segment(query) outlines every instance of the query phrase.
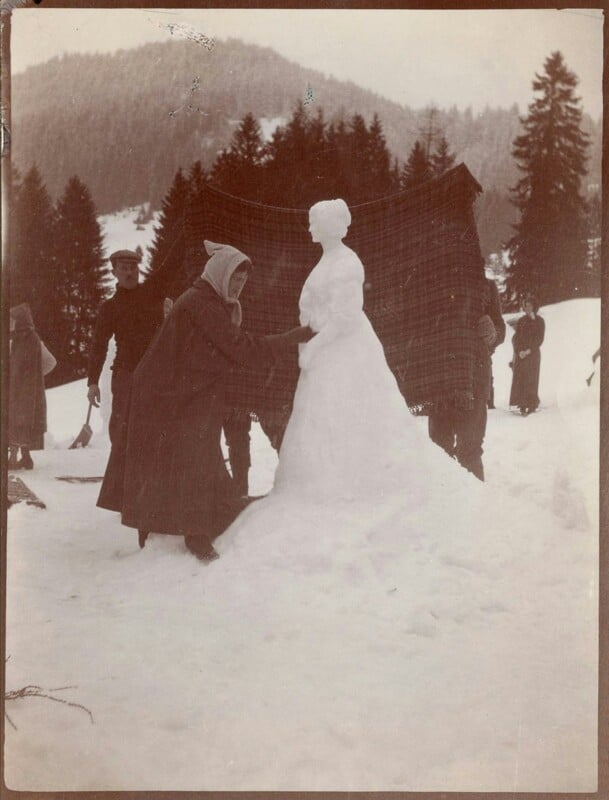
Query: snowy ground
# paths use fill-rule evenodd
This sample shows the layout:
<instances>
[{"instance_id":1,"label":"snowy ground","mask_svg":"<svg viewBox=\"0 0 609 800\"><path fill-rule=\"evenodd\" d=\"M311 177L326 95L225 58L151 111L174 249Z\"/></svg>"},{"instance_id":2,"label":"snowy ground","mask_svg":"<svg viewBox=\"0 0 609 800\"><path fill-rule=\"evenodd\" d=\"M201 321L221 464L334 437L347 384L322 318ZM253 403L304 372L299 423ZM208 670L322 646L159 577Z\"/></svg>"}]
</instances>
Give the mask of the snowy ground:
<instances>
[{"instance_id":1,"label":"snowy ground","mask_svg":"<svg viewBox=\"0 0 609 800\"><path fill-rule=\"evenodd\" d=\"M98 219L101 228L106 256L117 250L124 249L135 250L139 245L143 252L142 268L146 268L148 264L148 254L147 249L150 245L154 237L154 226L158 224L159 212L153 212L152 219L141 225L136 224L137 217L142 211L144 207L137 206L132 208L128 208L121 211L106 215L101 215Z\"/></svg>"},{"instance_id":2,"label":"snowy ground","mask_svg":"<svg viewBox=\"0 0 609 800\"><path fill-rule=\"evenodd\" d=\"M46 689L74 687L53 695L85 705L94 714L37 697L10 701L6 709L16 729L6 726L5 776L8 787L21 790L333 790L592 791L596 790L598 589L598 375L586 386L600 335L600 302L582 299L542 309L548 332L542 351L541 411L525 419L508 411L510 345L509 341L494 354L497 411L490 411L485 456L487 484L467 480L456 508L438 501L410 513L398 502L365 514L353 505L313 513L310 507L283 509L286 536L273 547L229 549L207 568L188 555L178 538L153 536L140 552L134 532L121 527L117 516L94 508L99 485L64 483L57 475L102 475L108 448L99 416L90 448L73 452L66 448L83 423L87 404L82 381L48 391L50 442L26 480L47 505L46 511L22 505L9 510L7 597L7 691L34 683ZM276 458L259 429L255 429L250 493L264 493L272 484ZM317 518L306 539L293 533Z\"/></svg>"}]
</instances>

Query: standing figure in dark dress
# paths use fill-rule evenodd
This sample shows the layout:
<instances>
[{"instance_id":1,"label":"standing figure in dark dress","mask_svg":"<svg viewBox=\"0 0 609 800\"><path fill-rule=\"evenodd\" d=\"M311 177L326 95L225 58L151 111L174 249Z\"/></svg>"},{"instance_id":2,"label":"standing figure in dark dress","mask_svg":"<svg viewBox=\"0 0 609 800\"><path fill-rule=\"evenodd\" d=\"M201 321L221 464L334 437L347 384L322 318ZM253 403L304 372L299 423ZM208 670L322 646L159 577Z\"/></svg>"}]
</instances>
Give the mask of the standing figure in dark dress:
<instances>
[{"instance_id":1,"label":"standing figure in dark dress","mask_svg":"<svg viewBox=\"0 0 609 800\"><path fill-rule=\"evenodd\" d=\"M44 449L44 434L47 428L46 405L44 386L43 346L35 328L30 308L26 302L10 309L10 345L9 368L8 425L9 458L8 469L33 469L31 451Z\"/></svg>"},{"instance_id":2,"label":"standing figure in dark dress","mask_svg":"<svg viewBox=\"0 0 609 800\"><path fill-rule=\"evenodd\" d=\"M263 376L282 352L296 354L297 344L309 340L314 334L309 327L300 327L281 335L254 338L242 330L239 297L252 266L247 256L233 247L206 241L205 246L210 257L201 276L192 287L179 297L134 373L130 402L126 457L120 472L109 477L122 488L120 503L114 507L122 512L122 524L138 529L140 546L144 545L149 532L184 536L187 548L202 561L210 561L218 556L211 543L228 526L243 507L239 500L242 489L227 471L221 448L221 431L228 412L225 400L227 377L234 366L245 365L258 368Z\"/></svg>"},{"instance_id":3,"label":"standing figure in dark dress","mask_svg":"<svg viewBox=\"0 0 609 800\"><path fill-rule=\"evenodd\" d=\"M540 402L538 394L541 355L540 348L544 340L545 328L545 322L538 314L539 305L534 295L527 295L523 304L524 315L518 320L512 341L514 350L512 365L513 373L509 404L518 407L522 415L527 415L535 411L538 407Z\"/></svg>"}]
</instances>

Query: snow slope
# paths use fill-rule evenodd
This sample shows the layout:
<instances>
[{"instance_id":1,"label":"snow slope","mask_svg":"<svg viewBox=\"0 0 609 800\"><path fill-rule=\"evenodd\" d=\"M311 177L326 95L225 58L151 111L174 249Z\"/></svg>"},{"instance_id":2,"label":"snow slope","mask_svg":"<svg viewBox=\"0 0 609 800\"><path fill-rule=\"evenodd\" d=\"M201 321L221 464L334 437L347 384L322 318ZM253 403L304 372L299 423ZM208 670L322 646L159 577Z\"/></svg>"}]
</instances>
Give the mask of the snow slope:
<instances>
[{"instance_id":1,"label":"snow slope","mask_svg":"<svg viewBox=\"0 0 609 800\"><path fill-rule=\"evenodd\" d=\"M35 683L45 688L74 687L54 695L86 706L92 713L36 697L9 701L5 748L7 785L19 790L175 790L594 791L596 785L598 573L598 375L586 386L600 335L600 301L578 300L542 309L548 332L542 350L541 411L524 419L508 409L510 340L494 354L497 410L489 412L485 460L487 482L463 481L461 495L408 512L398 497L373 511L351 504L328 507L278 506L286 535L253 529L209 567L198 563L175 537L152 536L142 552L133 531L121 527L117 515L94 508L99 485L57 482L58 475L102 475L109 448L98 417L91 447L74 452L66 448L82 424L87 402L82 381L48 391L50 443L25 479L48 504L44 511L21 505L9 511L7 598L7 691ZM260 430L254 428L250 493L270 489L277 458Z\"/></svg>"},{"instance_id":2,"label":"snow slope","mask_svg":"<svg viewBox=\"0 0 609 800\"><path fill-rule=\"evenodd\" d=\"M158 224L159 212L154 212L151 220L138 227L136 220L138 215L142 210L141 206L127 208L115 213L99 216L98 221L100 225L104 242L104 249L108 256L116 250L125 249L135 250L140 245L144 255L142 267L146 268L148 264L148 257L147 248L152 243L154 236L154 226Z\"/></svg>"}]
</instances>

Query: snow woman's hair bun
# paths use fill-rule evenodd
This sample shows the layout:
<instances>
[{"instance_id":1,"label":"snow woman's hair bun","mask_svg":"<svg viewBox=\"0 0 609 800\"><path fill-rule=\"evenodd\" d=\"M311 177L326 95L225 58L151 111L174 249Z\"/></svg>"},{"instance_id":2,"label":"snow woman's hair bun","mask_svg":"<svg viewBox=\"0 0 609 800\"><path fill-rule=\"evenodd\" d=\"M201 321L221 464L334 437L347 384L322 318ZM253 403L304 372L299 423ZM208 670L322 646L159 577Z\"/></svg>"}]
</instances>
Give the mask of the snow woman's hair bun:
<instances>
[{"instance_id":1,"label":"snow woman's hair bun","mask_svg":"<svg viewBox=\"0 0 609 800\"><path fill-rule=\"evenodd\" d=\"M323 221L326 229L330 229L342 238L346 235L348 229L351 223L351 215L348 207L346 203L343 199L334 199L319 202L313 205L310 210L310 215L319 216Z\"/></svg>"}]
</instances>

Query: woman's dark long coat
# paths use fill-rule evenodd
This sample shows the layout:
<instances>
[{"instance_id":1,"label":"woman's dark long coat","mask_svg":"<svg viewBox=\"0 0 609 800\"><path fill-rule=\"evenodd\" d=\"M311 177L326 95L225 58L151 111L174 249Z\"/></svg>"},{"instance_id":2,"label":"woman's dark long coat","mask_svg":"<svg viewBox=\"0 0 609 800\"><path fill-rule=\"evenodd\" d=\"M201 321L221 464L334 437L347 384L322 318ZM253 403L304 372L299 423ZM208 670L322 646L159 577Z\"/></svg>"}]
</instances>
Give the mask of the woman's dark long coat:
<instances>
[{"instance_id":1,"label":"woman's dark long coat","mask_svg":"<svg viewBox=\"0 0 609 800\"><path fill-rule=\"evenodd\" d=\"M11 343L9 364L8 445L19 445L32 450L40 450L44 448L44 434L47 428L46 405L41 353L41 341L35 329L29 306L23 304L10 310L15 322L15 329L11 334Z\"/></svg>"},{"instance_id":2,"label":"woman's dark long coat","mask_svg":"<svg viewBox=\"0 0 609 800\"><path fill-rule=\"evenodd\" d=\"M533 412L540 404L538 393L541 354L540 347L543 342L545 333L545 324L544 319L537 315L532 319L527 315L523 315L518 321L512 341L514 350L513 363L513 375L509 404ZM519 358L519 351L531 349L531 354L523 359Z\"/></svg>"},{"instance_id":3,"label":"woman's dark long coat","mask_svg":"<svg viewBox=\"0 0 609 800\"><path fill-rule=\"evenodd\" d=\"M156 335L134 374L129 416L129 425L121 512L124 525L151 532L188 535L206 535L212 539L223 530L231 502L236 494L225 465L220 443L222 425L225 413L224 395L227 375L236 363L264 367L273 364L275 348L267 340L255 340L231 322L230 309L207 282L200 280L182 295Z\"/></svg>"}]
</instances>

